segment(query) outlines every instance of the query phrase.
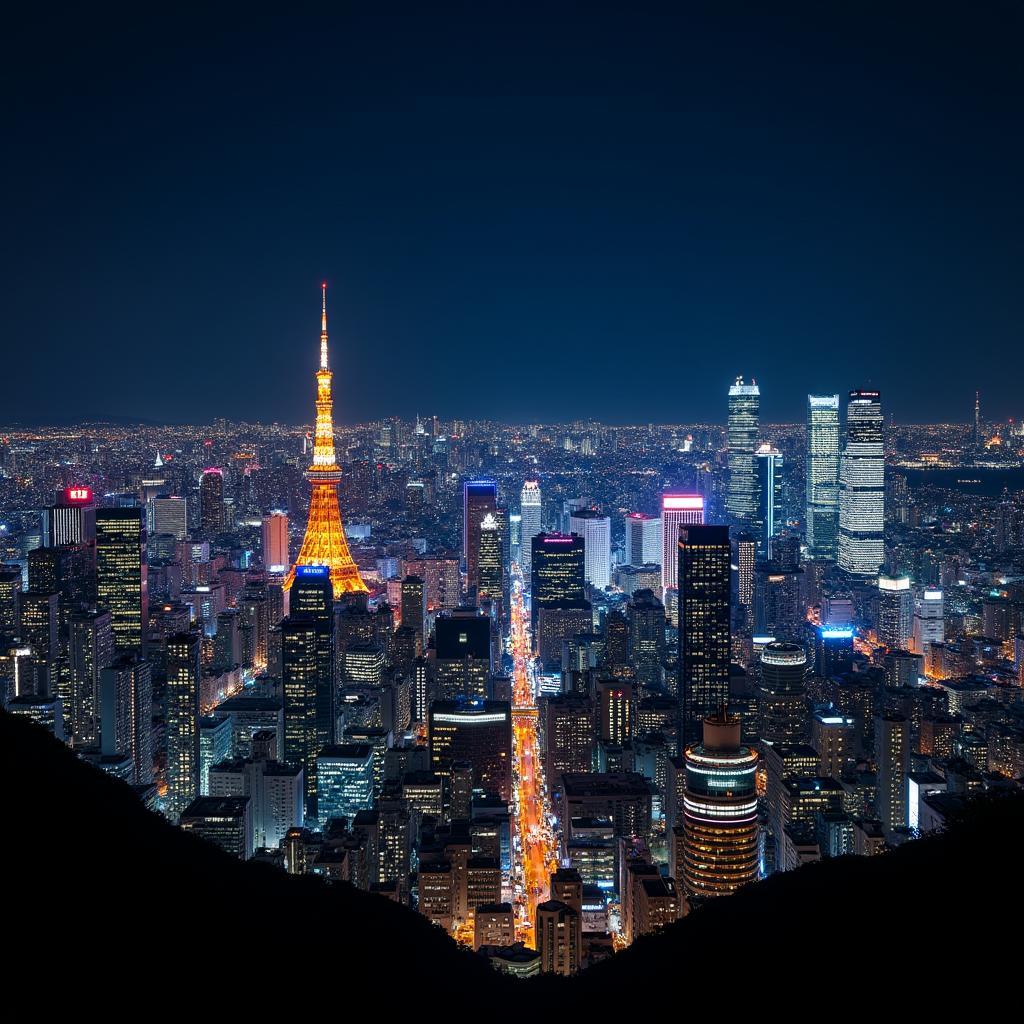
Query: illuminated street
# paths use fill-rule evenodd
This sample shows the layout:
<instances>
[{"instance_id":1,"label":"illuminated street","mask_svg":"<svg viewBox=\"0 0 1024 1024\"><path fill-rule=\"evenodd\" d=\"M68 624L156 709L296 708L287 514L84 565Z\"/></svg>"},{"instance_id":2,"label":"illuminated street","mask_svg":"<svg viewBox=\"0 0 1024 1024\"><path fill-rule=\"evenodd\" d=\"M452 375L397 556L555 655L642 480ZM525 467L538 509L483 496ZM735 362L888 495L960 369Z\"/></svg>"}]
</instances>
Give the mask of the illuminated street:
<instances>
[{"instance_id":1,"label":"illuminated street","mask_svg":"<svg viewBox=\"0 0 1024 1024\"><path fill-rule=\"evenodd\" d=\"M546 787L540 756L537 728L537 712L531 663L529 622L524 603L521 575L515 569L513 580L511 625L514 666L513 695L514 798L518 845L515 863L517 923L517 938L532 946L536 906L548 898L550 873L557 867L557 842L550 826Z\"/></svg>"}]
</instances>

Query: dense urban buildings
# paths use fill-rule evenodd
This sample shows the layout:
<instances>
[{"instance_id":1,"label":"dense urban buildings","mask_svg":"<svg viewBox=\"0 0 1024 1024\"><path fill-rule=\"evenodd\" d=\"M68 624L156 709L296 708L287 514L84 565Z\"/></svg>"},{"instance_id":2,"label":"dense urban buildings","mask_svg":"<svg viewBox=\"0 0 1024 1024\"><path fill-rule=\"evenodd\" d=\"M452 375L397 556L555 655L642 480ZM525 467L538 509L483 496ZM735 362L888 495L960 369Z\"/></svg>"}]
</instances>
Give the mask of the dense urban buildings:
<instances>
[{"instance_id":1,"label":"dense urban buildings","mask_svg":"<svg viewBox=\"0 0 1024 1024\"><path fill-rule=\"evenodd\" d=\"M323 292L315 425L228 424L125 429L97 424L0 438L0 679L4 708L45 728L92 768L122 779L149 807L233 856L350 884L412 908L507 974L573 974L718 897L812 861L895 848L938 824L945 799L1021 787L1024 766L1024 438L1016 424L975 421L938 427L886 427L877 391L807 396L807 419L795 425L760 422L760 387L736 382L718 424L624 427L591 422L521 426L423 418L336 426Z\"/></svg>"}]
</instances>

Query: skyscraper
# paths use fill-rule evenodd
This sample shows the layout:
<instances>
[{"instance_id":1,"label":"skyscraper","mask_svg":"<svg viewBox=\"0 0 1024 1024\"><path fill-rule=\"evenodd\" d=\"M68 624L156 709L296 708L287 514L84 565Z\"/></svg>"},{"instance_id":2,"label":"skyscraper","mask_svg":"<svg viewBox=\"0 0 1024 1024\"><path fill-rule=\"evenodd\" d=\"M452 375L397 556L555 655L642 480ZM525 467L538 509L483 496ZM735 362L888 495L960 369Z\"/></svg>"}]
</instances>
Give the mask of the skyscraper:
<instances>
[{"instance_id":1,"label":"skyscraper","mask_svg":"<svg viewBox=\"0 0 1024 1024\"><path fill-rule=\"evenodd\" d=\"M839 394L819 396L808 394L807 405L805 482L806 486L806 537L811 557L835 560L838 540L840 437Z\"/></svg>"},{"instance_id":2,"label":"skyscraper","mask_svg":"<svg viewBox=\"0 0 1024 1024\"><path fill-rule=\"evenodd\" d=\"M847 410L846 441L840 464L840 505L838 551L838 565L852 576L876 577L884 560L885 484L884 477L883 420L879 391L854 390L850 392Z\"/></svg>"},{"instance_id":3,"label":"skyscraper","mask_svg":"<svg viewBox=\"0 0 1024 1024\"><path fill-rule=\"evenodd\" d=\"M479 556L482 522L488 514L495 518L497 511L497 484L492 480L466 480L463 486L463 558L466 566L467 582L467 589L471 592L479 587Z\"/></svg>"},{"instance_id":4,"label":"skyscraper","mask_svg":"<svg viewBox=\"0 0 1024 1024\"><path fill-rule=\"evenodd\" d=\"M43 517L43 547L56 547L68 544L91 543L95 538L95 521L96 509L92 490L87 486L73 485L58 492L56 504L45 510Z\"/></svg>"},{"instance_id":5,"label":"skyscraper","mask_svg":"<svg viewBox=\"0 0 1024 1024\"><path fill-rule=\"evenodd\" d=\"M478 601L487 598L494 602L502 602L504 572L502 544L502 533L498 520L494 514L488 512L480 522L480 534L478 552L478 584L477 589Z\"/></svg>"},{"instance_id":6,"label":"skyscraper","mask_svg":"<svg viewBox=\"0 0 1024 1024\"><path fill-rule=\"evenodd\" d=\"M757 526L761 552L769 552L771 539L782 524L782 479L783 457L782 453L766 442L760 446L755 455L755 473L757 485L757 509L754 518Z\"/></svg>"},{"instance_id":7,"label":"skyscraper","mask_svg":"<svg viewBox=\"0 0 1024 1024\"><path fill-rule=\"evenodd\" d=\"M416 640L416 654L420 656L424 652L425 627L427 611L426 589L423 578L415 575L408 575L402 580L400 598L401 626L410 628L415 632Z\"/></svg>"},{"instance_id":8,"label":"skyscraper","mask_svg":"<svg viewBox=\"0 0 1024 1024\"><path fill-rule=\"evenodd\" d=\"M86 749L96 746L100 737L100 691L101 671L115 660L115 642L111 612L102 610L95 612L82 611L70 616L68 628L68 679L60 694L63 702L65 723L75 747Z\"/></svg>"},{"instance_id":9,"label":"skyscraper","mask_svg":"<svg viewBox=\"0 0 1024 1024\"><path fill-rule=\"evenodd\" d=\"M166 534L172 536L178 541L184 541L188 535L187 510L187 498L168 495L159 495L151 500L153 534L160 535Z\"/></svg>"},{"instance_id":10,"label":"skyscraper","mask_svg":"<svg viewBox=\"0 0 1024 1024\"><path fill-rule=\"evenodd\" d=\"M329 566L295 566L295 584L292 590L289 617L282 622L282 665L285 728L284 761L303 768L306 793L306 814L312 818L317 818L317 752L334 741L335 725L334 618Z\"/></svg>"},{"instance_id":11,"label":"skyscraper","mask_svg":"<svg viewBox=\"0 0 1024 1024\"><path fill-rule=\"evenodd\" d=\"M944 594L940 588L924 587L915 603L913 626L913 649L917 654L928 655L931 644L940 644L944 642Z\"/></svg>"},{"instance_id":12,"label":"skyscraper","mask_svg":"<svg viewBox=\"0 0 1024 1024\"><path fill-rule=\"evenodd\" d=\"M262 556L264 568L269 572L284 573L290 564L289 553L289 523L287 514L281 511L273 511L262 518Z\"/></svg>"},{"instance_id":13,"label":"skyscraper","mask_svg":"<svg viewBox=\"0 0 1024 1024\"><path fill-rule=\"evenodd\" d=\"M908 650L912 638L914 601L909 577L881 575L878 580L879 606L878 637L881 641L891 648L898 650Z\"/></svg>"},{"instance_id":14,"label":"skyscraper","mask_svg":"<svg viewBox=\"0 0 1024 1024\"><path fill-rule=\"evenodd\" d=\"M887 835L894 830L905 828L908 822L908 791L907 778L910 762L910 722L902 714L890 713L879 716L875 721L875 753L877 764L876 812L884 827Z\"/></svg>"},{"instance_id":15,"label":"skyscraper","mask_svg":"<svg viewBox=\"0 0 1024 1024\"><path fill-rule=\"evenodd\" d=\"M684 524L703 525L705 505L703 495L672 492L662 493L661 506L661 551L662 591L677 586L678 561L679 527Z\"/></svg>"},{"instance_id":16,"label":"skyscraper","mask_svg":"<svg viewBox=\"0 0 1024 1024\"><path fill-rule=\"evenodd\" d=\"M133 769L133 784L146 786L153 781L152 724L152 684L150 663L135 656L124 655L102 669L100 675L102 753L107 754L122 754L131 757Z\"/></svg>"},{"instance_id":17,"label":"skyscraper","mask_svg":"<svg viewBox=\"0 0 1024 1024\"><path fill-rule=\"evenodd\" d=\"M660 519L638 512L631 512L624 517L625 537L625 559L627 564L634 566L653 564L661 565L663 561L662 524ZM671 561L675 560L673 544Z\"/></svg>"},{"instance_id":18,"label":"skyscraper","mask_svg":"<svg viewBox=\"0 0 1024 1024\"><path fill-rule=\"evenodd\" d=\"M685 525L680 528L678 545L679 659L678 695L681 702L679 749L698 738L704 718L715 713L728 701L731 648L730 599L731 581L730 539L728 526Z\"/></svg>"},{"instance_id":19,"label":"skyscraper","mask_svg":"<svg viewBox=\"0 0 1024 1024\"><path fill-rule=\"evenodd\" d=\"M522 555L522 567L524 579L529 582L530 576L533 537L543 531L543 515L542 496L539 482L535 480L526 480L523 485L520 496L520 507L521 521L520 544Z\"/></svg>"},{"instance_id":20,"label":"skyscraper","mask_svg":"<svg viewBox=\"0 0 1024 1024\"><path fill-rule=\"evenodd\" d=\"M739 524L751 522L756 512L756 487L754 453L757 446L759 427L759 388L754 380L748 386L740 375L729 389L728 422L728 461L729 479L725 510L729 519Z\"/></svg>"},{"instance_id":21,"label":"skyscraper","mask_svg":"<svg viewBox=\"0 0 1024 1024\"><path fill-rule=\"evenodd\" d=\"M740 745L740 717L726 714L724 709L702 722L702 742L689 746L685 752L685 781L683 827L682 884L687 895L707 898L731 894L741 887L756 880L758 872L758 833L756 775L758 756L756 750Z\"/></svg>"},{"instance_id":22,"label":"skyscraper","mask_svg":"<svg viewBox=\"0 0 1024 1024\"><path fill-rule=\"evenodd\" d=\"M96 555L97 603L111 611L115 642L119 652L128 653L142 648L148 626L148 572L146 548L146 532L144 510L137 507L100 508L96 513Z\"/></svg>"},{"instance_id":23,"label":"skyscraper","mask_svg":"<svg viewBox=\"0 0 1024 1024\"><path fill-rule=\"evenodd\" d=\"M226 513L224 497L223 470L217 467L210 467L203 470L200 485L200 524L203 532L214 533L224 529L226 525Z\"/></svg>"},{"instance_id":24,"label":"skyscraper","mask_svg":"<svg viewBox=\"0 0 1024 1024\"><path fill-rule=\"evenodd\" d=\"M611 584L610 518L593 509L579 509L570 515L570 532L584 538L584 573L586 582L600 591Z\"/></svg>"},{"instance_id":25,"label":"skyscraper","mask_svg":"<svg viewBox=\"0 0 1024 1024\"><path fill-rule=\"evenodd\" d=\"M774 642L766 645L761 653L761 687L758 702L760 717L759 735L762 741L769 743L798 743L806 739L808 711L805 701L806 691L805 683L806 655L804 648L798 644L787 642Z\"/></svg>"},{"instance_id":26,"label":"skyscraper","mask_svg":"<svg viewBox=\"0 0 1024 1024\"><path fill-rule=\"evenodd\" d=\"M335 598L345 593L366 593L367 589L352 558L342 524L338 500L338 485L341 479L341 471L336 462L334 442L332 384L333 374L328 365L328 343L326 309L326 282L322 287L322 324L319 367L316 373L317 389L313 462L306 474L312 488L307 528L299 554L285 582L285 589L290 589L295 579L295 566L328 566Z\"/></svg>"},{"instance_id":27,"label":"skyscraper","mask_svg":"<svg viewBox=\"0 0 1024 1024\"><path fill-rule=\"evenodd\" d=\"M176 822L199 792L199 699L201 638L197 634L183 633L168 638L166 645L167 671L166 696L166 734L167 756L166 779L167 786L166 805L168 816Z\"/></svg>"}]
</instances>

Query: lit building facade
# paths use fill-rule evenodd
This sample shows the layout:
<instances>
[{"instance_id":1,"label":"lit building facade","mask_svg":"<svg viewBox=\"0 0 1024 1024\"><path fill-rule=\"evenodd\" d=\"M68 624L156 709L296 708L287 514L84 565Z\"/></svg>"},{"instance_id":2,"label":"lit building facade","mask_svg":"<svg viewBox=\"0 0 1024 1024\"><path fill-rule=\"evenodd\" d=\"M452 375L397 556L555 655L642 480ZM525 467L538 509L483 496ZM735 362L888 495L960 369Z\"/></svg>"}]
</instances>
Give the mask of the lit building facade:
<instances>
[{"instance_id":1,"label":"lit building facade","mask_svg":"<svg viewBox=\"0 0 1024 1024\"><path fill-rule=\"evenodd\" d=\"M879 391L854 390L850 392L847 410L846 441L840 464L840 503L838 553L838 565L846 572L855 577L876 577L884 560L885 484L883 433L883 417Z\"/></svg>"},{"instance_id":2,"label":"lit building facade","mask_svg":"<svg viewBox=\"0 0 1024 1024\"><path fill-rule=\"evenodd\" d=\"M681 703L679 748L699 738L702 721L728 701L731 652L731 553L728 527L713 525L681 526L678 540L679 629L679 671L678 692Z\"/></svg>"},{"instance_id":3,"label":"lit building facade","mask_svg":"<svg viewBox=\"0 0 1024 1024\"><path fill-rule=\"evenodd\" d=\"M463 485L463 558L466 570L467 590L472 591L479 587L479 550L481 535L481 526L486 515L497 518L497 484L491 480L466 480Z\"/></svg>"},{"instance_id":4,"label":"lit building facade","mask_svg":"<svg viewBox=\"0 0 1024 1024\"><path fill-rule=\"evenodd\" d=\"M579 509L570 515L570 533L582 537L584 541L584 576L587 583L600 591L611 585L611 527L610 518L593 509Z\"/></svg>"},{"instance_id":5,"label":"lit building facade","mask_svg":"<svg viewBox=\"0 0 1024 1024\"><path fill-rule=\"evenodd\" d=\"M136 507L116 507L96 510L96 557L97 603L110 611L116 647L121 652L127 653L141 649L148 626L148 570L146 548L146 530L144 510Z\"/></svg>"},{"instance_id":6,"label":"lit building facade","mask_svg":"<svg viewBox=\"0 0 1024 1024\"><path fill-rule=\"evenodd\" d=\"M805 485L806 489L806 502L805 515L807 544L812 558L820 558L834 561L837 555L839 506L840 429L839 394L831 395L808 395L807 404Z\"/></svg>"},{"instance_id":7,"label":"lit building facade","mask_svg":"<svg viewBox=\"0 0 1024 1024\"><path fill-rule=\"evenodd\" d=\"M625 560L627 564L634 566L653 564L661 565L663 559L661 521L657 518L638 512L631 512L624 516L625 538Z\"/></svg>"},{"instance_id":8,"label":"lit building facade","mask_svg":"<svg viewBox=\"0 0 1024 1024\"><path fill-rule=\"evenodd\" d=\"M756 750L740 745L740 718L723 712L704 720L702 742L688 747L685 753L685 785L683 819L682 885L686 896L707 898L731 894L757 879L759 837L756 780L758 757Z\"/></svg>"},{"instance_id":9,"label":"lit building facade","mask_svg":"<svg viewBox=\"0 0 1024 1024\"><path fill-rule=\"evenodd\" d=\"M661 496L661 517L660 521L661 543L660 559L662 570L662 590L677 587L678 569L678 561L679 527L683 525L699 525L704 523L705 505L703 495L666 492Z\"/></svg>"},{"instance_id":10,"label":"lit building facade","mask_svg":"<svg viewBox=\"0 0 1024 1024\"><path fill-rule=\"evenodd\" d=\"M727 432L729 481L726 502L726 513L730 520L738 524L750 523L755 517L757 506L754 455L757 445L759 429L759 388L753 380L749 385L744 383L743 377L739 377L729 389L728 404L728 425Z\"/></svg>"},{"instance_id":11,"label":"lit building facade","mask_svg":"<svg viewBox=\"0 0 1024 1024\"><path fill-rule=\"evenodd\" d=\"M197 634L183 633L168 638L166 645L167 666L166 705L167 784L166 809L170 819L176 822L198 793L200 758L199 733L199 690L201 671L200 659L201 640Z\"/></svg>"},{"instance_id":12,"label":"lit building facade","mask_svg":"<svg viewBox=\"0 0 1024 1024\"><path fill-rule=\"evenodd\" d=\"M524 579L529 582L531 570L533 538L543 531L543 513L542 494L538 480L526 480L520 492L520 538L521 564Z\"/></svg>"}]
</instances>

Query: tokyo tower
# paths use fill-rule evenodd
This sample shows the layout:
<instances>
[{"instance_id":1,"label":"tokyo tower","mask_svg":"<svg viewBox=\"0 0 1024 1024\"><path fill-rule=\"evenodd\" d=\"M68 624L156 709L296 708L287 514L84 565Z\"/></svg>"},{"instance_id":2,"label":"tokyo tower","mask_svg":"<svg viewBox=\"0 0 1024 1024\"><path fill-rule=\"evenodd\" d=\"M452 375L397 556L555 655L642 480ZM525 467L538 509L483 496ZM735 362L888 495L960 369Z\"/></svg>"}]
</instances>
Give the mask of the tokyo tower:
<instances>
[{"instance_id":1,"label":"tokyo tower","mask_svg":"<svg viewBox=\"0 0 1024 1024\"><path fill-rule=\"evenodd\" d=\"M317 373L316 421L312 464L305 475L312 485L312 490L307 527L301 549L285 581L285 589L289 589L294 581L297 566L327 566L335 598L342 594L368 591L351 556L342 524L337 491L342 474L335 458L333 425L332 372L328 367L328 343L326 305L326 282L322 287L322 327L320 343L320 363Z\"/></svg>"}]
</instances>

